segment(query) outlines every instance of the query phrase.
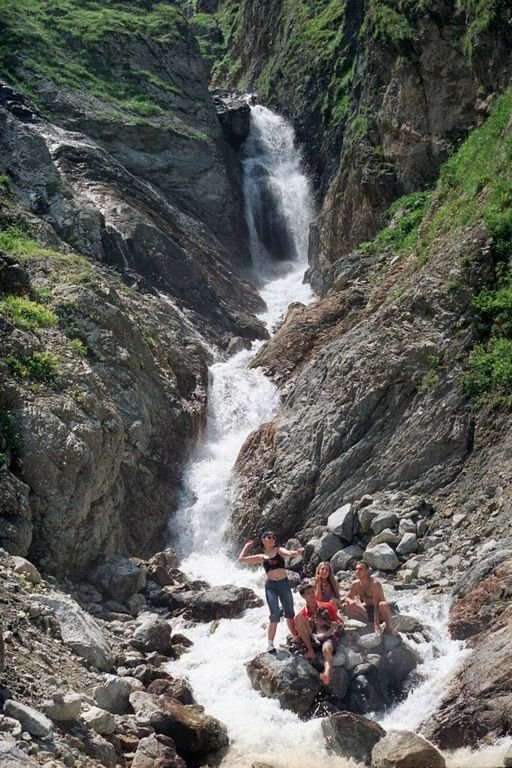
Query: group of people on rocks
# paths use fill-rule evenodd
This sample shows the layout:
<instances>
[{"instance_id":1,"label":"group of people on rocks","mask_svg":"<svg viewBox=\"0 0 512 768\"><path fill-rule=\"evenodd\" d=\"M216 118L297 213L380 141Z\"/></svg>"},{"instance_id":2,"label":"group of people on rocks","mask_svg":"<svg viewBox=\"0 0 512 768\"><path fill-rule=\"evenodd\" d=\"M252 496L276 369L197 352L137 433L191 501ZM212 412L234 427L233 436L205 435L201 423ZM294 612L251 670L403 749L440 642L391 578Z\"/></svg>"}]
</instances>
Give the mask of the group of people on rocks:
<instances>
[{"instance_id":1,"label":"group of people on rocks","mask_svg":"<svg viewBox=\"0 0 512 768\"><path fill-rule=\"evenodd\" d=\"M345 598L340 597L339 585L329 562L321 562L318 566L313 580L305 581L299 585L298 591L305 603L303 608L295 615L293 596L286 570L286 559L304 553L303 547L292 550L277 545L276 534L268 529L261 536L262 551L257 554L248 554L257 542L253 540L246 542L239 556L239 562L249 564L262 565L266 573L265 594L270 613L269 619L267 652L276 653L274 642L281 613L285 618L292 636L300 638L305 648L304 658L314 660L316 650L321 650L324 661L324 669L320 677L324 684L329 685L332 665L332 658L339 644L344 626L342 612L348 617L373 625L375 632L382 633L382 623L385 631L396 636L397 631L393 628L391 607L385 599L381 583L371 575L367 563L359 562L355 568L356 576Z\"/></svg>"}]
</instances>

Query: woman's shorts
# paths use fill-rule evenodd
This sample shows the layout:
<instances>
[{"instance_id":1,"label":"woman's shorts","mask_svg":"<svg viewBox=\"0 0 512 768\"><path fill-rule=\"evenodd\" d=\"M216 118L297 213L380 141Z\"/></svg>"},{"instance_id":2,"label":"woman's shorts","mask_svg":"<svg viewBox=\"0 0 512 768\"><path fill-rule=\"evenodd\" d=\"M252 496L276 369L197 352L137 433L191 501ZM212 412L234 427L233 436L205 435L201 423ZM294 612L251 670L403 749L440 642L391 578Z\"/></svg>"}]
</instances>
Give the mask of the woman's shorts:
<instances>
[{"instance_id":1,"label":"woman's shorts","mask_svg":"<svg viewBox=\"0 0 512 768\"><path fill-rule=\"evenodd\" d=\"M284 617L288 619L294 618L294 609L293 596L288 578L277 580L271 580L267 579L265 583L265 595L270 611L270 621L278 623L280 619L280 605L282 606Z\"/></svg>"}]
</instances>

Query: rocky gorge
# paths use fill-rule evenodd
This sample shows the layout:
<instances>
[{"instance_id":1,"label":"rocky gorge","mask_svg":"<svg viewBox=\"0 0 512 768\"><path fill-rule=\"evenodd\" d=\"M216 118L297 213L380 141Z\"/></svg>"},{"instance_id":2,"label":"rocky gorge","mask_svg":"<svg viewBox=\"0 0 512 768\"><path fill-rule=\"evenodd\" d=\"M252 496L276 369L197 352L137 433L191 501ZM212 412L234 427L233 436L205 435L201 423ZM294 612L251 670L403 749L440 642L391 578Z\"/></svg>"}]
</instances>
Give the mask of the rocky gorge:
<instances>
[{"instance_id":1,"label":"rocky gorge","mask_svg":"<svg viewBox=\"0 0 512 768\"><path fill-rule=\"evenodd\" d=\"M75 766L230 764L227 729L171 669L190 653L195 626L252 614L260 600L252 590L189 578L163 543L179 538L174 512L182 505L185 470L207 430L209 364L267 336L244 208L242 159L249 130L249 106L224 89L254 90L294 124L313 183L318 213L310 227L307 277L318 295L311 304L294 303L250 364L273 380L280 394L280 411L249 435L236 459L229 538L233 548L265 525L306 548L305 558L291 568L310 576L319 560L329 560L345 588L355 561L363 559L378 571L387 591L421 590L452 601L450 633L471 649L419 731L441 751L494 744L511 734L512 680L509 660L511 551L510 374L511 132L512 18L506 1L322 3L189 2L35 3L0 4L4 34L0 52L0 530L4 643L0 765ZM294 680L302 681L293 711L321 720L330 753L378 765L441 765L445 758L419 736L380 732L368 715L399 700L420 671L413 644L430 630L399 614L400 646L351 625L337 663L336 691L321 691L318 672L285 646L275 660L256 653L246 668L253 686L285 707ZM297 257L278 212L261 230L271 258ZM264 211L272 211L272 181L261 196Z\"/></svg>"}]
</instances>

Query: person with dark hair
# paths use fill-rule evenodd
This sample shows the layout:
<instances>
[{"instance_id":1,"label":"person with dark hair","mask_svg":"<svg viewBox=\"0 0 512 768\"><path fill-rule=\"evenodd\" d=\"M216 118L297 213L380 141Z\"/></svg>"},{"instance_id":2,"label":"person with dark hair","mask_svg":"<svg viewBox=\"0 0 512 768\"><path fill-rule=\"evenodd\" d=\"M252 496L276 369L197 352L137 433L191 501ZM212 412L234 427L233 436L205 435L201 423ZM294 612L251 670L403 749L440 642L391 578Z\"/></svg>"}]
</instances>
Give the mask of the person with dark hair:
<instances>
[{"instance_id":1,"label":"person with dark hair","mask_svg":"<svg viewBox=\"0 0 512 768\"><path fill-rule=\"evenodd\" d=\"M343 604L343 612L349 617L369 624L373 623L374 631L380 634L382 632L381 623L385 622L385 631L393 635L398 635L392 624L392 614L390 605L385 599L381 583L370 575L369 567L365 562L359 562L355 568L357 578L352 582L346 599Z\"/></svg>"},{"instance_id":2,"label":"person with dark hair","mask_svg":"<svg viewBox=\"0 0 512 768\"><path fill-rule=\"evenodd\" d=\"M306 604L295 617L295 623L298 634L306 648L305 659L311 660L315 658L315 648L320 649L324 660L324 670L319 677L325 685L329 685L332 666L332 657L338 646L340 634L343 630L343 620L338 614L332 602L319 602L315 596L315 586L310 582L303 582L298 589Z\"/></svg>"},{"instance_id":3,"label":"person with dark hair","mask_svg":"<svg viewBox=\"0 0 512 768\"><path fill-rule=\"evenodd\" d=\"M267 652L275 653L274 641L280 617L280 605L289 629L293 636L297 635L294 619L294 610L293 597L290 584L286 572L285 559L304 553L304 547L293 550L289 550L276 544L276 536L272 531L268 530L261 535L262 553L251 555L247 554L255 544L255 540L247 541L238 557L241 563L262 565L266 573L265 594L270 613L269 619Z\"/></svg>"}]
</instances>

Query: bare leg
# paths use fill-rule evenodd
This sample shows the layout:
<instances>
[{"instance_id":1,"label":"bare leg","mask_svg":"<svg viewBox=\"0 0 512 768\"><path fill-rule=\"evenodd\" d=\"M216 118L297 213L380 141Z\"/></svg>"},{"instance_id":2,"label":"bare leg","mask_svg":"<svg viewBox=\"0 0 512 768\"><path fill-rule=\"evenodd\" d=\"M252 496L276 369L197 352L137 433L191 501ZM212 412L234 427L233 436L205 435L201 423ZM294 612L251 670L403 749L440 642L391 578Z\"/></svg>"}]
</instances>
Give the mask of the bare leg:
<instances>
[{"instance_id":1,"label":"bare leg","mask_svg":"<svg viewBox=\"0 0 512 768\"><path fill-rule=\"evenodd\" d=\"M381 601L378 605L379 617L385 622L386 626L386 631L390 634L395 636L399 634L393 626L392 621L392 616L391 609L389 605L386 601Z\"/></svg>"},{"instance_id":2,"label":"bare leg","mask_svg":"<svg viewBox=\"0 0 512 768\"><path fill-rule=\"evenodd\" d=\"M286 620L288 628L292 636L293 637L297 637L298 634L295 623L295 621L292 617L291 619L287 618Z\"/></svg>"},{"instance_id":3,"label":"bare leg","mask_svg":"<svg viewBox=\"0 0 512 768\"><path fill-rule=\"evenodd\" d=\"M320 678L325 685L329 685L332 666L332 661L333 647L332 642L328 641L323 644L322 648L322 652L324 660L324 671L320 674Z\"/></svg>"},{"instance_id":4,"label":"bare leg","mask_svg":"<svg viewBox=\"0 0 512 768\"><path fill-rule=\"evenodd\" d=\"M344 613L350 618L355 619L361 621L365 623L369 623L369 619L368 614L364 606L360 603L354 600L347 599L343 607Z\"/></svg>"},{"instance_id":5,"label":"bare leg","mask_svg":"<svg viewBox=\"0 0 512 768\"><path fill-rule=\"evenodd\" d=\"M268 628L267 637L268 635L268 640L269 644L273 644L277 629L278 624L276 623L278 622L270 622Z\"/></svg>"},{"instance_id":6,"label":"bare leg","mask_svg":"<svg viewBox=\"0 0 512 768\"><path fill-rule=\"evenodd\" d=\"M306 648L306 654L304 654L304 658L308 659L312 659L316 656L312 645L311 632L308 621L300 614L295 617L295 627L298 634Z\"/></svg>"}]
</instances>

